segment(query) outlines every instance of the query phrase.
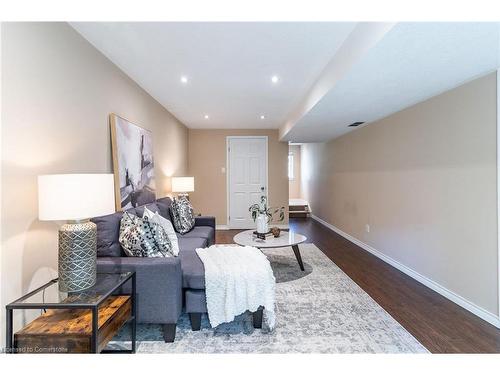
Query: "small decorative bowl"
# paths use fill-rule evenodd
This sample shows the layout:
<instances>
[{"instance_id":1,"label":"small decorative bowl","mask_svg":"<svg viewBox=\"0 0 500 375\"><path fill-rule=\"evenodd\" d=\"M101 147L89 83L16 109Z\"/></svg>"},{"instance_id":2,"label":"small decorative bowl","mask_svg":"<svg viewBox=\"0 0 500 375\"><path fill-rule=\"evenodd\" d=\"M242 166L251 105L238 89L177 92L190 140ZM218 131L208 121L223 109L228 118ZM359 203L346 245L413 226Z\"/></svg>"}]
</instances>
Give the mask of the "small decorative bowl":
<instances>
[{"instance_id":1,"label":"small decorative bowl","mask_svg":"<svg viewBox=\"0 0 500 375\"><path fill-rule=\"evenodd\" d=\"M274 237L277 238L280 236L280 228L276 227L272 227L274 228L271 228L271 231Z\"/></svg>"}]
</instances>

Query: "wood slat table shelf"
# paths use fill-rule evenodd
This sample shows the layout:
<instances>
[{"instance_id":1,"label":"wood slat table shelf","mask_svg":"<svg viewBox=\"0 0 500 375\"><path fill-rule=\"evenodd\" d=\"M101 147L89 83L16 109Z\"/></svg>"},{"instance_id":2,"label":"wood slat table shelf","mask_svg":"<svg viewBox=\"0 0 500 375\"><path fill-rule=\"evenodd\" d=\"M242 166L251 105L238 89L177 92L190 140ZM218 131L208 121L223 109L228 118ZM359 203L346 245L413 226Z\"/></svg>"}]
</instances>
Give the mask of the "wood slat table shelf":
<instances>
[{"instance_id":1,"label":"wood slat table shelf","mask_svg":"<svg viewBox=\"0 0 500 375\"><path fill-rule=\"evenodd\" d=\"M91 310L69 309L50 309L37 318L22 329L14 334L14 347L21 352L29 352L30 348L38 348L38 353L55 353L59 348L68 353L90 353L92 345L92 314ZM98 323L97 344L99 353L103 350L112 338L131 317L132 304L130 296L110 296L98 310Z\"/></svg>"}]
</instances>

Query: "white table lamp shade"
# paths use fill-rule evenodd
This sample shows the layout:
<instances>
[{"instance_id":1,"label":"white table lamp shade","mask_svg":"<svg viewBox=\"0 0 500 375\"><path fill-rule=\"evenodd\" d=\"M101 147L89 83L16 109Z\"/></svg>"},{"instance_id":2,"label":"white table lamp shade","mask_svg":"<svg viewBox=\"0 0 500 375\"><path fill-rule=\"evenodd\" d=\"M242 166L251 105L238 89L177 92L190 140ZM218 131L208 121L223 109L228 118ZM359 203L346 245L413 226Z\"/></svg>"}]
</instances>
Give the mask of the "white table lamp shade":
<instances>
[{"instance_id":1,"label":"white table lamp shade","mask_svg":"<svg viewBox=\"0 0 500 375\"><path fill-rule=\"evenodd\" d=\"M114 179L112 174L62 174L58 175L46 175L38 176L39 220L80 220L115 213L114 185Z\"/></svg>"},{"instance_id":2,"label":"white table lamp shade","mask_svg":"<svg viewBox=\"0 0 500 375\"><path fill-rule=\"evenodd\" d=\"M172 177L172 192L183 193L189 192L193 192L194 190L194 177Z\"/></svg>"}]
</instances>

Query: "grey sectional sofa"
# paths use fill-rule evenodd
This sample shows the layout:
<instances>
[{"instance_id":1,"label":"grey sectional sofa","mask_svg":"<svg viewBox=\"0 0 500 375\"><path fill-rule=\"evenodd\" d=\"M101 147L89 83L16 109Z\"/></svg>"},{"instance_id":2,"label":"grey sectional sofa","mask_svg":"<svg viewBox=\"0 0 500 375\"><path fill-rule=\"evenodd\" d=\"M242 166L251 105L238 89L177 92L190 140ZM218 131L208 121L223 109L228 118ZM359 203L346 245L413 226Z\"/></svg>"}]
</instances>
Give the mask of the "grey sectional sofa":
<instances>
[{"instance_id":1,"label":"grey sectional sofa","mask_svg":"<svg viewBox=\"0 0 500 375\"><path fill-rule=\"evenodd\" d=\"M164 338L166 342L174 341L177 321L182 311L184 301L185 309L190 315L193 329L199 329L201 313L206 313L204 269L203 264L196 253L195 249L209 246L215 243L215 218L206 216L196 217L195 226L191 231L185 234L177 234L180 252L178 257L160 258L143 258L127 257L121 247L119 241L119 232L120 222L123 212L112 214L91 219L97 226L97 272L136 271L137 311L137 322L142 323L154 323L163 325ZM164 217L170 219L170 208L172 201L168 198L161 198L152 203L134 208L127 211L142 217L144 206Z\"/></svg>"}]
</instances>

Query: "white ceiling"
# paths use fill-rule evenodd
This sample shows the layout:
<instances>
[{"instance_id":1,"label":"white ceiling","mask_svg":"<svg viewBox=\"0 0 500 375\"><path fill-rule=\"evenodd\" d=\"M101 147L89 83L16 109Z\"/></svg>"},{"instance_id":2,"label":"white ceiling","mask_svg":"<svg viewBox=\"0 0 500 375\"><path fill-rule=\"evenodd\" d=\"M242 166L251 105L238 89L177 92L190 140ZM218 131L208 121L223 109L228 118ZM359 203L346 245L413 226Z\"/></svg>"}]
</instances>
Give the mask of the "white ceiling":
<instances>
[{"instance_id":1,"label":"white ceiling","mask_svg":"<svg viewBox=\"0 0 500 375\"><path fill-rule=\"evenodd\" d=\"M379 43L372 48L319 102L316 106L298 121L284 138L291 141L310 142L332 139L357 128L347 128L349 124L358 121L372 122L459 85L467 81L493 71L499 67L499 24L493 23L399 23L390 30Z\"/></svg>"},{"instance_id":2,"label":"white ceiling","mask_svg":"<svg viewBox=\"0 0 500 375\"><path fill-rule=\"evenodd\" d=\"M294 106L332 58L339 47L354 27L355 23L146 23L90 22L86 23L70 23L76 30L187 126L193 128L280 128ZM279 75L280 81L275 86L270 81L272 75ZM182 74L189 78L188 84L184 85L179 81ZM209 115L208 121L204 117L205 113Z\"/></svg>"},{"instance_id":3,"label":"white ceiling","mask_svg":"<svg viewBox=\"0 0 500 375\"><path fill-rule=\"evenodd\" d=\"M349 23L93 23L70 23L73 27L188 127L197 128L282 128L293 119L291 130L287 125L284 139L297 142L326 141L354 129L346 126L355 121L371 122L499 68L499 23L397 23L336 79L328 81L328 68L336 58L340 61L361 42L359 36L349 38L361 24ZM332 81L323 97L306 113L296 120L292 116L308 98L311 88ZM275 74L281 78L274 86L269 79ZM182 74L190 79L185 85L180 82Z\"/></svg>"}]
</instances>

